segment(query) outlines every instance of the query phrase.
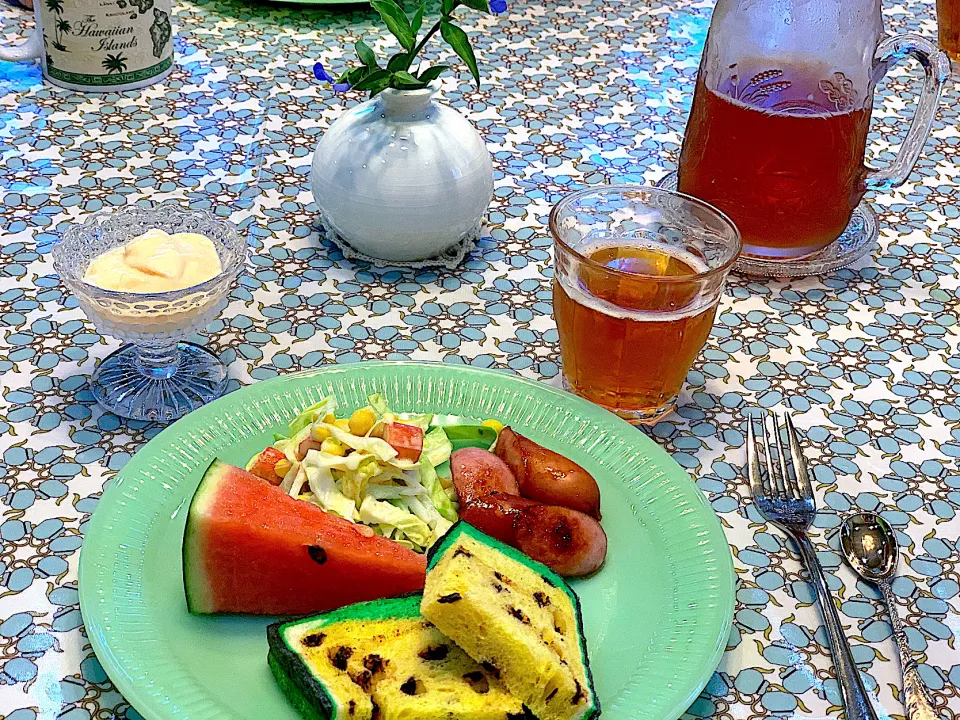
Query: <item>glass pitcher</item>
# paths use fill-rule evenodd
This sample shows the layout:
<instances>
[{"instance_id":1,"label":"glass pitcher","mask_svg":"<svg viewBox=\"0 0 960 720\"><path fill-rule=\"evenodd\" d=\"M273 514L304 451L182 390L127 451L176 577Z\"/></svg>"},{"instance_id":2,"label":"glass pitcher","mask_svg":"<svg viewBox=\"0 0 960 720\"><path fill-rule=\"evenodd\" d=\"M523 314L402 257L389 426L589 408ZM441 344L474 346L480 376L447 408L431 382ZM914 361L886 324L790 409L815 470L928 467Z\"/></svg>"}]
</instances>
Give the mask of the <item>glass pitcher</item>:
<instances>
[{"instance_id":1,"label":"glass pitcher","mask_svg":"<svg viewBox=\"0 0 960 720\"><path fill-rule=\"evenodd\" d=\"M880 0L718 0L706 41L680 159L677 188L715 206L730 216L742 234L744 255L772 260L806 257L833 243L843 232L867 189L888 189L902 184L912 170L929 132L941 88L950 71L949 60L933 43L911 34L884 38ZM909 131L893 163L880 170L867 169L864 157L875 86L892 65L909 56L919 60L926 76Z\"/></svg>"}]
</instances>

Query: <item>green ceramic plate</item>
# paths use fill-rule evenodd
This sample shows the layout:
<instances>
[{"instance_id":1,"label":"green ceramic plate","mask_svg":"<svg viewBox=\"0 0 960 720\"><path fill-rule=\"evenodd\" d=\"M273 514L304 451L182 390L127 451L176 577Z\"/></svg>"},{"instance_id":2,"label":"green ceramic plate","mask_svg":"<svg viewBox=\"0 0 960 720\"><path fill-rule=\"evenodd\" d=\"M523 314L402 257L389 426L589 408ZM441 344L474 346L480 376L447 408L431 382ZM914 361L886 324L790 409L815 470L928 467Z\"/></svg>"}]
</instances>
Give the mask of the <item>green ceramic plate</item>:
<instances>
[{"instance_id":1,"label":"green ceramic plate","mask_svg":"<svg viewBox=\"0 0 960 720\"><path fill-rule=\"evenodd\" d=\"M582 464L595 475L601 487L603 525L610 539L606 566L594 577L573 584L582 601L588 646L605 718L674 720L692 703L719 661L728 636L734 600L734 574L730 553L718 520L686 472L650 439L609 413L567 393L510 375L446 364L374 363L331 367L265 381L233 393L194 412L158 435L130 461L103 495L86 535L80 559L80 602L88 636L109 677L147 720L296 720L296 715L274 685L266 663L265 619L192 617L187 613L181 579L181 544L187 506L204 470L215 456L240 466L271 441L273 431L284 428L292 416L327 393L334 393L344 408L362 406L370 393L383 392L394 409L496 418Z\"/></svg>"}]
</instances>

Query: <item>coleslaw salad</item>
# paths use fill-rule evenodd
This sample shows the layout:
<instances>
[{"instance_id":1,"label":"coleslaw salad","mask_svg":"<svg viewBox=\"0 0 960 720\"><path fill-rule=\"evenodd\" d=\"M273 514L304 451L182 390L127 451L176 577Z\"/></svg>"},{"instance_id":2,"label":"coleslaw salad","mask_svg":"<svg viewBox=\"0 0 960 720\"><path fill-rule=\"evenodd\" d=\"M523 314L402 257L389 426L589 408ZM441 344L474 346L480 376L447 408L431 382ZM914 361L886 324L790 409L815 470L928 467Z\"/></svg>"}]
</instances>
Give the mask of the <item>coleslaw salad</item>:
<instances>
[{"instance_id":1,"label":"coleslaw salad","mask_svg":"<svg viewBox=\"0 0 960 720\"><path fill-rule=\"evenodd\" d=\"M338 404L334 396L329 396L307 408L291 421L287 435L277 434L271 446L251 459L246 469L265 476L257 469L262 457L271 457L268 471L276 474L269 479L291 496L316 505L347 520L368 526L375 532L417 552L424 552L457 521L458 503L448 464L453 448L448 432L457 436L485 429L494 440L497 433L489 427L455 425L457 418L427 414L394 414L381 394L369 396L367 406L352 413L348 419L337 417Z\"/></svg>"}]
</instances>

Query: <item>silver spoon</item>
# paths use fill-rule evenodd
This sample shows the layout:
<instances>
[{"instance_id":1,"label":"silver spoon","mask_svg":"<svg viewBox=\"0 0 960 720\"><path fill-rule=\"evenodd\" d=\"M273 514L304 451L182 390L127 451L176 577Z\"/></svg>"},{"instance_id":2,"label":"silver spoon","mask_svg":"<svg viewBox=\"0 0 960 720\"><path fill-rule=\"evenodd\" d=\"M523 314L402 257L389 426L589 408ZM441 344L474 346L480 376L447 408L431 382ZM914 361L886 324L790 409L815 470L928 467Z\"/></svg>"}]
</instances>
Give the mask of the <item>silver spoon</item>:
<instances>
[{"instance_id":1,"label":"silver spoon","mask_svg":"<svg viewBox=\"0 0 960 720\"><path fill-rule=\"evenodd\" d=\"M898 544L893 528L879 515L872 513L859 513L846 518L841 528L840 543L844 558L854 571L864 579L878 585L888 609L894 636L899 652L902 669L906 716L910 720L938 720L927 689L918 672L918 664L911 651L896 608L896 600L892 592L891 579L895 575L898 559Z\"/></svg>"}]
</instances>

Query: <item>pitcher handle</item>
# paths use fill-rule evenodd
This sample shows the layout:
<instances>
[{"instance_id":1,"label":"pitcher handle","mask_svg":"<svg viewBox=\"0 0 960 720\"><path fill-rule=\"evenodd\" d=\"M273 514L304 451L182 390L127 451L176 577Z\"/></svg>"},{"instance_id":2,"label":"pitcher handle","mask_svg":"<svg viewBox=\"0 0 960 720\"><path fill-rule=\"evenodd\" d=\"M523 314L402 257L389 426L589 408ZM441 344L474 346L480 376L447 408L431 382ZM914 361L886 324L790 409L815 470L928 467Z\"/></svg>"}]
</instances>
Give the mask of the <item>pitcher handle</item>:
<instances>
[{"instance_id":1,"label":"pitcher handle","mask_svg":"<svg viewBox=\"0 0 960 720\"><path fill-rule=\"evenodd\" d=\"M43 42L39 31L27 32L25 41L19 45L0 45L0 60L16 62L39 58L43 50Z\"/></svg>"},{"instance_id":2,"label":"pitcher handle","mask_svg":"<svg viewBox=\"0 0 960 720\"><path fill-rule=\"evenodd\" d=\"M867 188L882 191L897 187L905 182L913 168L927 139L943 85L951 73L949 57L933 43L922 37L910 33L886 38L879 45L875 56L876 68L873 83L879 82L891 67L907 57L915 58L924 69L924 83L909 130L894 160L887 167L869 170L866 179Z\"/></svg>"}]
</instances>

